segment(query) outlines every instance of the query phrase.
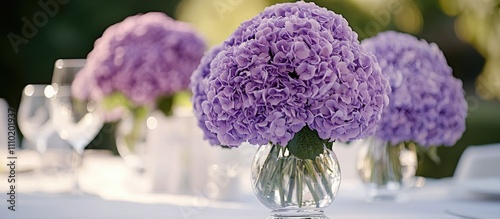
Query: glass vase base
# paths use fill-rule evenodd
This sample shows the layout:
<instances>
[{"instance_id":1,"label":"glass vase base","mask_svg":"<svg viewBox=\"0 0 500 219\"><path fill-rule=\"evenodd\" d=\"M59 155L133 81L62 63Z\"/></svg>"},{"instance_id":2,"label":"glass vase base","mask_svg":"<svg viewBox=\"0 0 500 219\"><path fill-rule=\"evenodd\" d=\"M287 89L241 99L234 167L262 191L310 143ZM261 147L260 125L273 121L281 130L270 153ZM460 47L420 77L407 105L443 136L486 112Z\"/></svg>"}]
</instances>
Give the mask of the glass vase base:
<instances>
[{"instance_id":1,"label":"glass vase base","mask_svg":"<svg viewBox=\"0 0 500 219\"><path fill-rule=\"evenodd\" d=\"M297 211L273 211L269 217L266 218L269 219L330 219L324 215L323 211L319 211L311 210L312 211L304 210L299 210Z\"/></svg>"}]
</instances>

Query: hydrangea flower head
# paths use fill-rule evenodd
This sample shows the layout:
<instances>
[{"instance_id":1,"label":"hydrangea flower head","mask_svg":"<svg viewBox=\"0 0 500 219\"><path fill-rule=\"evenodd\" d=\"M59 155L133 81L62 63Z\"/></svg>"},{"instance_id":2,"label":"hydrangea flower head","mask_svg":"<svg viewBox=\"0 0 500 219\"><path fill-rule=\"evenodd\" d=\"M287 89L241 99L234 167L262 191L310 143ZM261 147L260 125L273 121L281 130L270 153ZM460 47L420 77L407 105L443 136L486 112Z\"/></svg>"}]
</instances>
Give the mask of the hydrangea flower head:
<instances>
[{"instance_id":1,"label":"hydrangea flower head","mask_svg":"<svg viewBox=\"0 0 500 219\"><path fill-rule=\"evenodd\" d=\"M448 65L445 57L436 44L424 41L407 34L388 31L361 42L363 46L376 55L383 73L389 80L392 91L389 95L391 101L389 107L384 109L379 127L376 133L377 136L394 144L405 141L413 141L423 146L453 145L462 135L465 130L465 120L467 112L467 106L461 81L452 75L452 69Z\"/></svg>"},{"instance_id":2,"label":"hydrangea flower head","mask_svg":"<svg viewBox=\"0 0 500 219\"><path fill-rule=\"evenodd\" d=\"M200 81L203 92L197 92L203 97L193 97L201 101L196 110L203 122L207 135L215 135L220 143L227 146L237 146L246 141L252 144L262 145L270 142L286 146L289 140L305 126L317 131L320 138L332 141L346 141L364 137L373 133L384 106L388 105L387 93L390 89L388 82L383 76L374 56L360 45L356 35L343 17L316 4L301 2L277 4L267 8L256 17L243 23L228 38L223 44L220 52L215 56L210 64L210 71L206 76L206 80L200 80L192 86L193 90L199 89Z\"/></svg>"},{"instance_id":3,"label":"hydrangea flower head","mask_svg":"<svg viewBox=\"0 0 500 219\"><path fill-rule=\"evenodd\" d=\"M210 73L210 65L213 60L217 54L221 51L222 47L221 45L214 47L207 52L201 60L200 64L194 72L191 77L191 86L193 94L192 99L195 115L198 121L198 125L203 131L207 140L213 145L220 145L216 135L212 132L208 130L205 123L207 116L203 112L202 107L202 103L207 100L206 89L208 81L208 76Z\"/></svg>"},{"instance_id":4,"label":"hydrangea flower head","mask_svg":"<svg viewBox=\"0 0 500 219\"><path fill-rule=\"evenodd\" d=\"M177 92L188 88L190 76L198 65L206 47L202 38L186 23L173 20L161 12L150 12L129 17L122 21L107 28L101 37L96 41L93 50L87 55L87 63L77 79L73 90L76 96L83 97L88 96L92 99L99 100L116 92L121 93L137 106L154 104L158 97L172 95Z\"/></svg>"}]
</instances>

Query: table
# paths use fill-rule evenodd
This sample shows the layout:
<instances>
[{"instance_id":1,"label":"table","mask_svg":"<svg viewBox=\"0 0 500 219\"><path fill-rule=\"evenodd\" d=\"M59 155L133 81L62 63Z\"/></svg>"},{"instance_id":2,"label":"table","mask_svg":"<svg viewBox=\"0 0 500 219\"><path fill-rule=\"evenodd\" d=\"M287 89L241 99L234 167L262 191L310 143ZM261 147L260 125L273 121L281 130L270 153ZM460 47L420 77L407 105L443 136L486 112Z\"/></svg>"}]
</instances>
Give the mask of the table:
<instances>
[{"instance_id":1,"label":"table","mask_svg":"<svg viewBox=\"0 0 500 219\"><path fill-rule=\"evenodd\" d=\"M27 173L19 173L16 194L16 211L12 212L7 209L9 203L5 201L8 190L5 173L0 174L0 196L0 219L64 219L73 218L77 219L110 218L132 219L139 218L178 218L187 219L210 218L265 218L269 215L269 211L259 203L248 188L242 189L237 199L232 201L220 201L208 199L202 193L196 196L190 195L160 194L131 190L127 169L119 157L107 155L86 154L80 180L84 190L91 194L75 195L64 193L45 193L37 192L36 188L39 184L33 174ZM412 219L423 218L460 218L447 212L500 217L500 199L473 196L462 191L457 191L453 185L453 180L449 178L440 180L426 179L425 186L407 191L408 201L401 203L384 202L370 203L363 202L363 188L357 179L344 179L337 198L325 211L327 217L348 219L361 218L385 219L398 218Z\"/></svg>"}]
</instances>

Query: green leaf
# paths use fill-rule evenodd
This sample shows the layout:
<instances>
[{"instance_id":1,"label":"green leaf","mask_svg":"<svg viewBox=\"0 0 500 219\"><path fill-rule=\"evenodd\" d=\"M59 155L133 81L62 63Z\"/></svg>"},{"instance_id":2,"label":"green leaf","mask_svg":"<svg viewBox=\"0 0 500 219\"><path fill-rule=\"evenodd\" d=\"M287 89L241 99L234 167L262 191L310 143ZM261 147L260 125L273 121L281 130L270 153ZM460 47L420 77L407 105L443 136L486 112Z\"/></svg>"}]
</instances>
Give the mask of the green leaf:
<instances>
[{"instance_id":1,"label":"green leaf","mask_svg":"<svg viewBox=\"0 0 500 219\"><path fill-rule=\"evenodd\" d=\"M139 106L141 107L136 107L132 109L131 108L131 113L132 111L134 117L138 120L146 120L147 116L149 115L150 109L146 106Z\"/></svg>"},{"instance_id":2,"label":"green leaf","mask_svg":"<svg viewBox=\"0 0 500 219\"><path fill-rule=\"evenodd\" d=\"M427 150L427 154L428 156L434 163L439 164L441 161L440 157L439 157L437 149L439 148L435 147L431 147Z\"/></svg>"},{"instance_id":3,"label":"green leaf","mask_svg":"<svg viewBox=\"0 0 500 219\"><path fill-rule=\"evenodd\" d=\"M165 116L169 116L173 115L173 111L174 97L172 96L166 96L158 98L157 104L157 108L163 112Z\"/></svg>"},{"instance_id":4,"label":"green leaf","mask_svg":"<svg viewBox=\"0 0 500 219\"><path fill-rule=\"evenodd\" d=\"M178 91L180 92L176 92L174 95L168 96L162 96L158 98L156 104L157 104L157 108L163 112L165 116L169 116L173 115L173 110L175 107L179 107L188 108L192 107L192 104L190 100L192 95L190 92L184 91Z\"/></svg>"},{"instance_id":5,"label":"green leaf","mask_svg":"<svg viewBox=\"0 0 500 219\"><path fill-rule=\"evenodd\" d=\"M311 130L307 125L297 133L295 135L289 142L287 146L290 153L297 157L301 159L307 159L314 160L317 156L323 152L325 143L325 140L321 139L318 134L316 130Z\"/></svg>"},{"instance_id":6,"label":"green leaf","mask_svg":"<svg viewBox=\"0 0 500 219\"><path fill-rule=\"evenodd\" d=\"M176 92L173 97L174 98L173 103L174 101L173 105L177 107L192 107L192 104L191 99L192 95L191 92L185 91L178 91L180 92Z\"/></svg>"},{"instance_id":7,"label":"green leaf","mask_svg":"<svg viewBox=\"0 0 500 219\"><path fill-rule=\"evenodd\" d=\"M424 160L425 159L429 159L436 164L440 164L441 160L438 153L438 148L437 146L425 147L419 145L413 142L406 142L405 144L406 148L410 150L415 151L420 159L418 159L420 165Z\"/></svg>"},{"instance_id":8,"label":"green leaf","mask_svg":"<svg viewBox=\"0 0 500 219\"><path fill-rule=\"evenodd\" d=\"M143 131L143 125L144 125L148 115L149 115L149 108L144 106L140 107L137 107L129 110L132 114L133 119L133 123L132 130L124 135L124 140L126 144L126 145L130 150L134 150L138 143L140 138Z\"/></svg>"},{"instance_id":9,"label":"green leaf","mask_svg":"<svg viewBox=\"0 0 500 219\"><path fill-rule=\"evenodd\" d=\"M125 95L120 92L115 92L110 95L105 97L102 102L102 106L107 110L112 110L118 107L123 107L127 109L132 109L133 107L133 105Z\"/></svg>"}]
</instances>

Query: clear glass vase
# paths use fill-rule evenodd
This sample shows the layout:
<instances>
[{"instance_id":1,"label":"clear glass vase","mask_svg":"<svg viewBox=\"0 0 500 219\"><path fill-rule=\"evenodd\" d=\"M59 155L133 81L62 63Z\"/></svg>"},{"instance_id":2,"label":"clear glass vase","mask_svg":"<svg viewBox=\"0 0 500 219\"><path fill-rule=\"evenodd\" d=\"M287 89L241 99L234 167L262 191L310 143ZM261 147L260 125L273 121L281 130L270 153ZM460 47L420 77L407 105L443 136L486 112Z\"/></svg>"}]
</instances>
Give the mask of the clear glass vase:
<instances>
[{"instance_id":1,"label":"clear glass vase","mask_svg":"<svg viewBox=\"0 0 500 219\"><path fill-rule=\"evenodd\" d=\"M394 145L387 141L374 137L370 137L363 140L363 145L360 151L358 162L358 169L360 177L366 188L366 201L370 202L375 201L404 201L405 198L402 192L412 184L416 172L417 164L417 157L415 148L413 144L405 143L404 142Z\"/></svg>"},{"instance_id":2,"label":"clear glass vase","mask_svg":"<svg viewBox=\"0 0 500 219\"><path fill-rule=\"evenodd\" d=\"M314 160L310 159L302 159L298 158L289 152L288 148L277 145L268 144L260 147L255 155L252 165L252 184L254 192L262 204L272 210L271 214L267 219L288 218L307 218L311 219L328 218L323 214L323 209L331 204L336 196L341 180L341 174L337 158L333 152L325 147L322 153L317 156Z\"/></svg>"},{"instance_id":3,"label":"clear glass vase","mask_svg":"<svg viewBox=\"0 0 500 219\"><path fill-rule=\"evenodd\" d=\"M129 166L135 173L141 174L145 172L145 162L146 150L147 130L148 132L147 123L148 114L147 112L136 110L138 111L127 111L123 114L122 118L118 123L116 128L115 137L117 150L120 155L124 160L127 166Z\"/></svg>"}]
</instances>

